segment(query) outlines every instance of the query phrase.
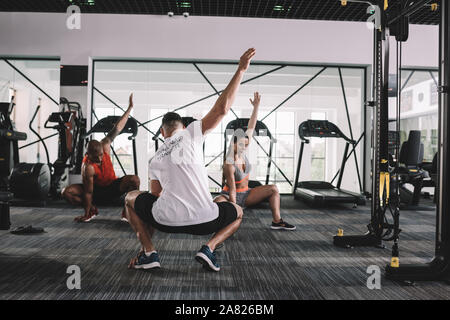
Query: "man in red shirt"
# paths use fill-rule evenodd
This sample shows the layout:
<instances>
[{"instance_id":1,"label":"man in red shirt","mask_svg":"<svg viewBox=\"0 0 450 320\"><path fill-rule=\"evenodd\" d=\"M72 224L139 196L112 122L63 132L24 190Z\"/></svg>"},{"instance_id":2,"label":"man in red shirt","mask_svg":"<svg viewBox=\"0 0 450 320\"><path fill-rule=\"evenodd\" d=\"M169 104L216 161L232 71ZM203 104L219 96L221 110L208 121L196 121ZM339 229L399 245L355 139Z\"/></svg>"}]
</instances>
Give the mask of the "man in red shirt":
<instances>
[{"instance_id":1,"label":"man in red shirt","mask_svg":"<svg viewBox=\"0 0 450 320\"><path fill-rule=\"evenodd\" d=\"M105 138L100 141L92 140L88 143L87 152L84 158L81 170L82 176L82 184L73 184L63 189L62 194L63 198L72 204L84 206L84 215L75 218L75 221L82 222L88 222L98 214L98 210L95 205L102 204L107 204L132 190L139 190L140 181L138 176L134 175L126 175L120 178L116 177L111 160L110 152L111 144L115 138L123 129L127 122L129 116L133 107L133 97L131 93L129 100L129 107ZM123 211L122 213L122 219L126 219Z\"/></svg>"}]
</instances>

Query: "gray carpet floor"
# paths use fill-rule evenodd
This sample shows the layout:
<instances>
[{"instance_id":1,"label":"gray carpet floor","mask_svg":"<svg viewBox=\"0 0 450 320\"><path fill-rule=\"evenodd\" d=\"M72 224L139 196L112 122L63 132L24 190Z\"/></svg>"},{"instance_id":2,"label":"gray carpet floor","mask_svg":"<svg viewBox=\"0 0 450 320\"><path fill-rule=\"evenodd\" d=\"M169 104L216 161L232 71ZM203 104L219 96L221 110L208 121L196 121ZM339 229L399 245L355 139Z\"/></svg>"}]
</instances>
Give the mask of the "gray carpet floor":
<instances>
[{"instance_id":1,"label":"gray carpet floor","mask_svg":"<svg viewBox=\"0 0 450 320\"><path fill-rule=\"evenodd\" d=\"M282 198L282 213L285 220L297 226L297 231L273 231L269 229L271 214L267 207L246 210L241 228L217 253L222 270L218 273L206 272L194 259L194 255L207 238L198 236L156 233L154 240L160 255L162 269L147 271L127 270L128 261L138 253L139 245L129 225L120 221L121 207L100 208L100 216L91 222L83 224L73 222L73 218L81 213L80 209L65 207L30 208L20 207L11 208L12 227L31 224L45 229L46 233L37 235L14 235L6 231L0 231L0 299L173 299L192 300L217 299L221 300L312 299L450 299L450 286L443 282L419 282L412 286L389 281L382 276L380 290L371 290L366 287L368 265L376 265L383 269L390 260L390 242L386 249L368 248L341 249L332 246L332 238L338 228L343 228L345 234L364 233L370 216L370 206L362 206L354 209L350 206L324 209L313 209L287 197ZM433 257L435 229L435 210L419 210L415 211L402 211L401 224L403 230L400 243L401 263L416 262L426 262ZM78 265L81 270L81 290L67 290L66 281L69 276L66 272L68 265Z\"/></svg>"}]
</instances>

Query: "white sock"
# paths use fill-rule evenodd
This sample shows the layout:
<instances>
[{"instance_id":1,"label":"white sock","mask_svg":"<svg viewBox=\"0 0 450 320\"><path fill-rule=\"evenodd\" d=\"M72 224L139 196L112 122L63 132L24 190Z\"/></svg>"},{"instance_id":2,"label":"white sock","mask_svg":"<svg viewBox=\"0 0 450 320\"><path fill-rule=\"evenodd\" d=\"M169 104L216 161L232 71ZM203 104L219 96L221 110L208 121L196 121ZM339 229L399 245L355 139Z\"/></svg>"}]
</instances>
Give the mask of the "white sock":
<instances>
[{"instance_id":1,"label":"white sock","mask_svg":"<svg viewBox=\"0 0 450 320\"><path fill-rule=\"evenodd\" d=\"M156 253L156 250L154 250L150 252L146 252L145 250L145 255L148 257L149 256L153 253Z\"/></svg>"}]
</instances>

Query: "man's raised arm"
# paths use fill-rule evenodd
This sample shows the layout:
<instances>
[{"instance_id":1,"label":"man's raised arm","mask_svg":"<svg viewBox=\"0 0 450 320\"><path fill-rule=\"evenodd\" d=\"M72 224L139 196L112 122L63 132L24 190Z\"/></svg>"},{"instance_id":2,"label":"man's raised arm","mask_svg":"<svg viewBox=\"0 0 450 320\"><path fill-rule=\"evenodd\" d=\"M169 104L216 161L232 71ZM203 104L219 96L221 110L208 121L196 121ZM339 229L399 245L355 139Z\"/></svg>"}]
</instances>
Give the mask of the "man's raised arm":
<instances>
[{"instance_id":1,"label":"man's raised arm","mask_svg":"<svg viewBox=\"0 0 450 320\"><path fill-rule=\"evenodd\" d=\"M248 123L248 127L246 131L246 135L248 136L249 142L250 142L253 136L253 133L255 129L257 121L259 105L260 105L260 101L261 97L259 93L255 91L254 95L254 99L252 101L251 97L249 100L253 107L252 115L251 116Z\"/></svg>"},{"instance_id":2,"label":"man's raised arm","mask_svg":"<svg viewBox=\"0 0 450 320\"><path fill-rule=\"evenodd\" d=\"M202 133L205 134L212 130L219 124L230 109L234 101L240 84L242 79L245 72L248 68L251 60L255 54L255 48L250 48L241 56L238 68L236 72L228 85L220 95L212 109L208 113L202 120Z\"/></svg>"},{"instance_id":3,"label":"man's raised arm","mask_svg":"<svg viewBox=\"0 0 450 320\"><path fill-rule=\"evenodd\" d=\"M102 143L104 147L110 145L117 135L119 135L125 126L128 120L130 114L133 107L133 94L131 94L129 98L129 105L127 110L126 111L114 126L112 130L108 133L106 137L102 139Z\"/></svg>"}]
</instances>

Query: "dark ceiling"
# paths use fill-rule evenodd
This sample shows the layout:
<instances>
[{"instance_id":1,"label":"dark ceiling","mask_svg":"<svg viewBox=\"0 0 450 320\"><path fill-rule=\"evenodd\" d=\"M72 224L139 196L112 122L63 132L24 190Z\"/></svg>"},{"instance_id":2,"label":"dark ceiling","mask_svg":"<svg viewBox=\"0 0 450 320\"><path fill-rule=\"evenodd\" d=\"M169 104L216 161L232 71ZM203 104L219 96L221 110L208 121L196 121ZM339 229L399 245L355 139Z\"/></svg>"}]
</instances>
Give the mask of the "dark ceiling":
<instances>
[{"instance_id":1,"label":"dark ceiling","mask_svg":"<svg viewBox=\"0 0 450 320\"><path fill-rule=\"evenodd\" d=\"M146 14L165 15L170 11L177 15L186 12L193 16L221 16L296 19L328 20L339 21L366 21L368 17L366 11L368 4L348 1L346 6L342 6L340 0L0 0L0 11L19 12L65 12L68 6L72 4L78 5L83 13L107 13L130 14ZM439 6L437 11L430 10L432 5L428 4L409 18L412 24L439 24ZM389 0L390 7L397 3L401 3L405 6L416 1L408 0ZM429 3L440 2L430 0Z\"/></svg>"}]
</instances>

